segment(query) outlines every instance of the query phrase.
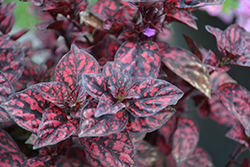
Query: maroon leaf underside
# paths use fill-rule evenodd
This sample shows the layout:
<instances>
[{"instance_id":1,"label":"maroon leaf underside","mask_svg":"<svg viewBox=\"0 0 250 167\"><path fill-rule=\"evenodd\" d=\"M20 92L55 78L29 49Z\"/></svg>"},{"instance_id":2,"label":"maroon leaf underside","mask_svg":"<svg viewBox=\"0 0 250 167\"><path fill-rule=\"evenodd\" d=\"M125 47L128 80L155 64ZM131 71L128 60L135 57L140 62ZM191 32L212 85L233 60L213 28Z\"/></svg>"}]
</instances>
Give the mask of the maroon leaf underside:
<instances>
[{"instance_id":1,"label":"maroon leaf underside","mask_svg":"<svg viewBox=\"0 0 250 167\"><path fill-rule=\"evenodd\" d=\"M72 135L75 134L78 128L79 120L75 118L68 119L66 113L61 109L56 106L53 106L43 111L43 114L41 122L38 129L38 139L33 147L35 149L50 145L53 145L68 138Z\"/></svg>"},{"instance_id":2,"label":"maroon leaf underside","mask_svg":"<svg viewBox=\"0 0 250 167\"><path fill-rule=\"evenodd\" d=\"M104 136L119 132L123 130L126 126L129 118L127 112L126 112L122 110L115 114L108 114L97 118L94 116L97 104L98 103L93 102L91 103L95 106L87 107L83 110L82 115L83 116L80 125L80 130L79 137L91 137Z\"/></svg>"},{"instance_id":3,"label":"maroon leaf underside","mask_svg":"<svg viewBox=\"0 0 250 167\"><path fill-rule=\"evenodd\" d=\"M192 167L196 166L211 167L209 166L213 167L214 166L212 160L212 159L207 152L205 152L202 148L198 147L197 147L194 152L189 158L188 160L181 165L181 167Z\"/></svg>"},{"instance_id":4,"label":"maroon leaf underside","mask_svg":"<svg viewBox=\"0 0 250 167\"><path fill-rule=\"evenodd\" d=\"M127 127L125 128L131 133L146 133L154 131L158 129L164 124L172 117L175 112L175 109L169 106L154 115L147 117L136 117L130 116Z\"/></svg>"},{"instance_id":5,"label":"maroon leaf underside","mask_svg":"<svg viewBox=\"0 0 250 167\"><path fill-rule=\"evenodd\" d=\"M244 127L239 123L238 123L233 127L232 127L230 131L225 135L226 137L231 139L239 143L248 147L249 147L249 144L247 142L248 137L246 136Z\"/></svg>"},{"instance_id":6,"label":"maroon leaf underside","mask_svg":"<svg viewBox=\"0 0 250 167\"><path fill-rule=\"evenodd\" d=\"M23 51L21 51L13 49L0 49L0 69L5 75L10 82L14 82L15 81L21 76L23 70L24 62L23 64L24 59L24 55Z\"/></svg>"},{"instance_id":7,"label":"maroon leaf underside","mask_svg":"<svg viewBox=\"0 0 250 167\"><path fill-rule=\"evenodd\" d=\"M126 105L120 102L117 102L117 100L115 100L111 94L103 93L101 97L95 112L95 117L99 117L107 114L115 114L121 110L126 107Z\"/></svg>"},{"instance_id":8,"label":"maroon leaf underside","mask_svg":"<svg viewBox=\"0 0 250 167\"><path fill-rule=\"evenodd\" d=\"M4 74L4 72L3 74L0 70L0 103L1 103L7 100L11 94L12 95L14 93L14 89L11 84L10 82Z\"/></svg>"},{"instance_id":9,"label":"maroon leaf underside","mask_svg":"<svg viewBox=\"0 0 250 167\"><path fill-rule=\"evenodd\" d=\"M98 100L100 100L102 94L104 93L108 93L108 77L105 76L101 74L84 74L82 79L82 83L87 92L94 98Z\"/></svg>"},{"instance_id":10,"label":"maroon leaf underside","mask_svg":"<svg viewBox=\"0 0 250 167\"><path fill-rule=\"evenodd\" d=\"M192 154L195 150L198 143L199 138L199 134L198 129L195 124L191 119L187 118L179 118L178 121L178 126L176 130L173 135L172 152L171 152L174 159L177 165L179 166L185 162Z\"/></svg>"},{"instance_id":11,"label":"maroon leaf underside","mask_svg":"<svg viewBox=\"0 0 250 167\"><path fill-rule=\"evenodd\" d=\"M63 108L67 107L66 101L69 97L70 99L70 91L69 87L62 83L58 82L45 82L43 83L38 84L31 86L34 88L38 90L41 94L43 98L53 103L58 106L58 107Z\"/></svg>"},{"instance_id":12,"label":"maroon leaf underside","mask_svg":"<svg viewBox=\"0 0 250 167\"><path fill-rule=\"evenodd\" d=\"M59 62L56 68L55 73L55 81L63 83L66 85L73 91L76 86L82 78L83 75L89 73L100 73L100 69L99 65L93 56L92 56L83 50L82 50L78 48L73 44L71 46L71 50L66 54L63 57Z\"/></svg>"},{"instance_id":13,"label":"maroon leaf underside","mask_svg":"<svg viewBox=\"0 0 250 167\"><path fill-rule=\"evenodd\" d=\"M199 58L199 60L201 60L202 62L203 58L202 54L200 50L193 39L185 35L183 35L188 45L191 52Z\"/></svg>"},{"instance_id":14,"label":"maroon leaf underside","mask_svg":"<svg viewBox=\"0 0 250 167\"><path fill-rule=\"evenodd\" d=\"M199 90L203 93L208 97L210 98L211 94L211 88L208 70L207 69L203 63L194 55L190 52L184 49L177 47L171 47L167 44L165 43L159 42L160 50L161 50L162 62L171 70L183 79Z\"/></svg>"},{"instance_id":15,"label":"maroon leaf underside","mask_svg":"<svg viewBox=\"0 0 250 167\"><path fill-rule=\"evenodd\" d=\"M179 99L183 96L183 92L175 86L166 81L162 80L154 79L144 79L146 80L141 80L135 83L135 84L130 88L135 90L139 95L140 93L140 97L141 98L128 100L129 105L127 109L133 116L138 117L147 117L155 114L169 105L175 105Z\"/></svg>"},{"instance_id":16,"label":"maroon leaf underside","mask_svg":"<svg viewBox=\"0 0 250 167\"><path fill-rule=\"evenodd\" d=\"M184 24L188 26L197 30L198 30L198 29L197 25L195 21L197 18L190 13L184 10L182 11L178 11L177 13L171 14L172 13L167 14L166 19L165 17L165 21L172 22L172 21L176 21Z\"/></svg>"},{"instance_id":17,"label":"maroon leaf underside","mask_svg":"<svg viewBox=\"0 0 250 167\"><path fill-rule=\"evenodd\" d=\"M250 120L250 93L248 90L241 86L235 83L227 83L222 85L218 88L217 93L219 98L227 109L235 115L235 116L241 123L245 129L245 132L248 137L250 136L250 126L249 128Z\"/></svg>"},{"instance_id":18,"label":"maroon leaf underside","mask_svg":"<svg viewBox=\"0 0 250 167\"><path fill-rule=\"evenodd\" d=\"M16 167L21 166L21 164L25 161L26 157L24 154L22 154L20 150L14 141L8 133L1 129L0 130L0 166L11 166Z\"/></svg>"},{"instance_id":19,"label":"maroon leaf underside","mask_svg":"<svg viewBox=\"0 0 250 167\"><path fill-rule=\"evenodd\" d=\"M118 60L127 71L131 74L133 81L144 78L157 78L158 76L159 71L160 67L160 54L159 49L156 43L152 42L136 43L138 42L124 42L121 46L116 53L115 58L115 60Z\"/></svg>"},{"instance_id":20,"label":"maroon leaf underside","mask_svg":"<svg viewBox=\"0 0 250 167\"><path fill-rule=\"evenodd\" d=\"M114 166L125 167L129 166L133 167L137 165L134 158L134 154L133 145L128 132L124 129L123 131L116 133L103 137L84 138L80 138L80 141L90 155L91 156L87 156L88 159L92 166L98 166L98 162L96 161L101 161L103 166Z\"/></svg>"},{"instance_id":21,"label":"maroon leaf underside","mask_svg":"<svg viewBox=\"0 0 250 167\"><path fill-rule=\"evenodd\" d=\"M19 126L31 132L36 134L38 130L38 127L42 118L42 111L51 106L51 103L45 100L37 90L33 88L28 88L11 96L9 100L8 101L1 104L1 106L11 117Z\"/></svg>"},{"instance_id":22,"label":"maroon leaf underside","mask_svg":"<svg viewBox=\"0 0 250 167\"><path fill-rule=\"evenodd\" d=\"M153 166L156 161L158 160L159 156L159 152L157 148L158 147L155 147L151 146L148 142L144 141L142 141L139 146L135 156L136 158L137 163L144 166L149 167Z\"/></svg>"}]
</instances>

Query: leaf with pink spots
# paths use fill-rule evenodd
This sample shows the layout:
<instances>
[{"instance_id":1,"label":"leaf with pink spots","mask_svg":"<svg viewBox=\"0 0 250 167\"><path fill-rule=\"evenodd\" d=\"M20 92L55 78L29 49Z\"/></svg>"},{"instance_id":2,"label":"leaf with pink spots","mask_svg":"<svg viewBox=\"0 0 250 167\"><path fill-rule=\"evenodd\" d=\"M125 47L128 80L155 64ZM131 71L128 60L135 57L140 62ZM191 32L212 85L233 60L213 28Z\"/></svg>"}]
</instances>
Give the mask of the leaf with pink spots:
<instances>
[{"instance_id":1,"label":"leaf with pink spots","mask_svg":"<svg viewBox=\"0 0 250 167\"><path fill-rule=\"evenodd\" d=\"M201 148L199 147L197 147L194 152L189 158L187 161L183 163L180 167L192 167L197 166L208 167L212 167L214 166L212 160L212 159L208 153Z\"/></svg>"},{"instance_id":2,"label":"leaf with pink spots","mask_svg":"<svg viewBox=\"0 0 250 167\"><path fill-rule=\"evenodd\" d=\"M179 118L178 120L178 124L177 128L174 132L172 142L173 140L172 147L172 155L175 161L178 166L182 165L186 160L188 160L195 150L198 143L199 138L199 134L198 129L193 120L192 120L188 118Z\"/></svg>"},{"instance_id":3,"label":"leaf with pink spots","mask_svg":"<svg viewBox=\"0 0 250 167\"><path fill-rule=\"evenodd\" d=\"M42 119L40 125L39 125L37 134L38 138L33 147L35 149L50 145L53 145L68 138L72 135L75 134L78 129L78 125L79 121L77 118L68 118L64 110L61 109L56 106L53 106L43 111Z\"/></svg>"},{"instance_id":4,"label":"leaf with pink spots","mask_svg":"<svg viewBox=\"0 0 250 167\"><path fill-rule=\"evenodd\" d=\"M195 21L197 18L193 15L191 15L193 14L188 12L184 10L182 11L180 11L173 14L171 13L167 13L166 18L165 16L165 21L170 22L176 21L184 24L188 26L197 30L198 29L197 25Z\"/></svg>"},{"instance_id":5,"label":"leaf with pink spots","mask_svg":"<svg viewBox=\"0 0 250 167\"><path fill-rule=\"evenodd\" d=\"M95 113L97 105L97 102L91 101L89 101L89 102L83 110L82 113L82 119L79 128L80 128L79 137L91 137L104 136L112 134L121 131L126 127L129 117L126 111L122 110L118 112L115 114L108 114L97 118L95 117Z\"/></svg>"},{"instance_id":6,"label":"leaf with pink spots","mask_svg":"<svg viewBox=\"0 0 250 167\"><path fill-rule=\"evenodd\" d=\"M248 137L250 136L250 129L249 124L250 126L250 92L245 88L235 83L228 83L221 85L217 90L217 94L219 98L227 109L235 115L235 116L241 123L245 129L245 132Z\"/></svg>"},{"instance_id":7,"label":"leaf with pink spots","mask_svg":"<svg viewBox=\"0 0 250 167\"><path fill-rule=\"evenodd\" d=\"M108 93L108 80L109 78L101 74L84 74L82 79L82 83L87 92L94 98L98 100L100 100L101 97L103 93Z\"/></svg>"},{"instance_id":8,"label":"leaf with pink spots","mask_svg":"<svg viewBox=\"0 0 250 167\"><path fill-rule=\"evenodd\" d=\"M27 157L21 152L17 145L8 133L1 129L0 130L0 166L11 166L16 167L21 166L21 164L25 161Z\"/></svg>"},{"instance_id":9,"label":"leaf with pink spots","mask_svg":"<svg viewBox=\"0 0 250 167\"><path fill-rule=\"evenodd\" d=\"M133 42L124 42L120 47L116 53L115 58L115 60L119 60L122 65L130 74L132 77L133 81L144 78L157 78L158 76L160 65L160 54L159 49L156 43L152 42L145 42L141 43Z\"/></svg>"},{"instance_id":10,"label":"leaf with pink spots","mask_svg":"<svg viewBox=\"0 0 250 167\"><path fill-rule=\"evenodd\" d=\"M131 133L146 133L154 131L158 129L170 119L173 115L175 113L175 109L169 106L167 107L161 111L160 111L153 115L148 117L136 117L130 116L126 129Z\"/></svg>"},{"instance_id":11,"label":"leaf with pink spots","mask_svg":"<svg viewBox=\"0 0 250 167\"><path fill-rule=\"evenodd\" d=\"M136 166L135 158L132 141L131 140L129 134L126 130L123 130L123 131L109 135L102 137L98 137L80 138L80 141L89 154L87 157L92 166L100 166L100 162L102 166L114 166L125 167L129 166L133 167Z\"/></svg>"},{"instance_id":12,"label":"leaf with pink spots","mask_svg":"<svg viewBox=\"0 0 250 167\"><path fill-rule=\"evenodd\" d=\"M245 147L249 147L248 138L245 133L245 129L244 128L240 123L235 123L237 124L233 127L231 129L225 136L228 138L233 140L241 144L247 146Z\"/></svg>"},{"instance_id":13,"label":"leaf with pink spots","mask_svg":"<svg viewBox=\"0 0 250 167\"><path fill-rule=\"evenodd\" d=\"M38 127L41 121L42 117L42 111L51 106L51 103L45 100L36 89L32 88L28 88L11 96L9 100L1 104L1 106L11 117L18 125L19 126L31 132L36 134L38 130Z\"/></svg>"},{"instance_id":14,"label":"leaf with pink spots","mask_svg":"<svg viewBox=\"0 0 250 167\"><path fill-rule=\"evenodd\" d=\"M163 80L153 79L146 79L142 80L139 80L130 88L135 90L140 96L139 98L133 98L128 100L129 105L127 109L133 116L138 117L147 117L155 114L166 107L170 105L175 105L179 99L183 96L183 92L180 89L168 82Z\"/></svg>"},{"instance_id":15,"label":"leaf with pink spots","mask_svg":"<svg viewBox=\"0 0 250 167\"><path fill-rule=\"evenodd\" d=\"M31 86L34 88L38 90L41 94L43 98L55 104L59 107L61 108L65 108L67 106L66 101L67 98L69 98L70 91L69 86L68 88L65 84L58 82L43 82L45 83L41 83Z\"/></svg>"},{"instance_id":16,"label":"leaf with pink spots","mask_svg":"<svg viewBox=\"0 0 250 167\"><path fill-rule=\"evenodd\" d=\"M222 59L221 57L220 65L234 64L235 65L250 67L250 55L249 57L250 51L250 36L248 32L243 28L236 24L232 24L234 25L230 25L227 29L223 31L218 28L215 28L210 26L206 26L207 31L210 33L216 38L219 52L220 52Z\"/></svg>"},{"instance_id":17,"label":"leaf with pink spots","mask_svg":"<svg viewBox=\"0 0 250 167\"><path fill-rule=\"evenodd\" d=\"M10 49L0 49L0 70L3 72L10 82L13 82L17 80L21 75L23 71L24 63L24 54L23 52L18 50L12 49L8 48Z\"/></svg>"},{"instance_id":18,"label":"leaf with pink spots","mask_svg":"<svg viewBox=\"0 0 250 167\"><path fill-rule=\"evenodd\" d=\"M78 48L74 45L72 45L70 51L62 57L57 66L55 72L55 81L58 82L64 83L66 85L73 91L76 86L82 78L83 75L89 73L100 73L100 69L99 65L93 56L92 56L83 50L82 50Z\"/></svg>"}]
</instances>

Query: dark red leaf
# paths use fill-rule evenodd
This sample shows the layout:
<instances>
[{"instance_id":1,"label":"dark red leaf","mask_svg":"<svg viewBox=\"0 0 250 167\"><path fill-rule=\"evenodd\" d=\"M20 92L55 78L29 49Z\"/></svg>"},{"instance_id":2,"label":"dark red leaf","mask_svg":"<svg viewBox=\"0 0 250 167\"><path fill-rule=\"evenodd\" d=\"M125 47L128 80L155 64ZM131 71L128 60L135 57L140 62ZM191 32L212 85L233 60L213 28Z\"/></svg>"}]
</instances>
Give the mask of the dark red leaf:
<instances>
[{"instance_id":1,"label":"dark red leaf","mask_svg":"<svg viewBox=\"0 0 250 167\"><path fill-rule=\"evenodd\" d=\"M210 27L212 26L206 26L207 31L209 32L216 38L217 42L218 48L222 56L221 62L220 63L221 65L228 64L233 64L241 66L245 66L250 67L250 55L249 57L250 49L250 36L248 32L243 28L235 24L230 26L224 31L219 30L221 29Z\"/></svg>"},{"instance_id":2,"label":"dark red leaf","mask_svg":"<svg viewBox=\"0 0 250 167\"><path fill-rule=\"evenodd\" d=\"M25 28L27 29L24 29L12 35L11 35L10 39L15 40L17 40L18 39L29 31L29 29Z\"/></svg>"},{"instance_id":3,"label":"dark red leaf","mask_svg":"<svg viewBox=\"0 0 250 167\"><path fill-rule=\"evenodd\" d=\"M112 70L115 69L123 73L124 74L125 74L127 70L125 69L119 61L115 61L110 62L107 62L103 68L102 74L107 75L105 76L110 77L112 74Z\"/></svg>"},{"instance_id":4,"label":"dark red leaf","mask_svg":"<svg viewBox=\"0 0 250 167\"><path fill-rule=\"evenodd\" d=\"M98 100L100 100L101 97L103 93L107 93L108 89L108 80L109 78L101 74L84 74L82 79L82 83L87 92L94 98Z\"/></svg>"},{"instance_id":5,"label":"dark red leaf","mask_svg":"<svg viewBox=\"0 0 250 167\"><path fill-rule=\"evenodd\" d=\"M230 127L235 125L238 121L239 120L235 117L233 113L228 110L222 103L220 99L219 99L217 95L212 93L211 99L208 99L208 102L210 106L210 110L209 117L210 118L215 121L226 126L228 126Z\"/></svg>"},{"instance_id":6,"label":"dark red leaf","mask_svg":"<svg viewBox=\"0 0 250 167\"><path fill-rule=\"evenodd\" d=\"M156 43L152 42L136 43L138 42L126 42L121 45L121 46L116 53L115 58L115 60L119 60L122 65L131 75L134 81L142 78L157 78L158 76L160 65L160 54L159 49Z\"/></svg>"},{"instance_id":7,"label":"dark red leaf","mask_svg":"<svg viewBox=\"0 0 250 167\"><path fill-rule=\"evenodd\" d=\"M250 126L249 128L250 120L250 93L248 90L241 86L235 83L227 83L220 86L217 91L217 94L219 98L227 109L235 115L235 116L241 123L245 129L245 132L248 137L250 136Z\"/></svg>"},{"instance_id":8,"label":"dark red leaf","mask_svg":"<svg viewBox=\"0 0 250 167\"><path fill-rule=\"evenodd\" d=\"M142 133L151 132L156 130L159 128L169 120L175 112L175 109L169 106L167 107L161 111L156 113L157 114L147 117L136 117L130 116L127 127L125 128L131 133Z\"/></svg>"},{"instance_id":9,"label":"dark red leaf","mask_svg":"<svg viewBox=\"0 0 250 167\"><path fill-rule=\"evenodd\" d=\"M24 162L23 163L21 166L22 167L56 167L53 165L49 164L49 163L42 160L40 160L35 158L31 158L29 159Z\"/></svg>"},{"instance_id":10,"label":"dark red leaf","mask_svg":"<svg viewBox=\"0 0 250 167\"><path fill-rule=\"evenodd\" d=\"M197 30L198 28L195 21L197 19L193 14L188 12L184 10L182 11L180 11L173 14L172 13L168 13L166 16L165 20L169 22L176 21L187 25L188 26L193 28Z\"/></svg>"},{"instance_id":11,"label":"dark red leaf","mask_svg":"<svg viewBox=\"0 0 250 167\"><path fill-rule=\"evenodd\" d=\"M199 138L199 134L198 129L194 122L191 119L187 118L179 118L178 121L178 125L176 130L173 135L172 154L173 157L175 161L178 166L182 165L186 160L188 160L195 150L198 143Z\"/></svg>"},{"instance_id":12,"label":"dark red leaf","mask_svg":"<svg viewBox=\"0 0 250 167\"><path fill-rule=\"evenodd\" d=\"M172 116L168 121L166 124L162 125L160 129L159 130L159 131L164 137L167 144L171 143L170 142L170 138L174 132L174 131L176 127L176 116Z\"/></svg>"},{"instance_id":13,"label":"dark red leaf","mask_svg":"<svg viewBox=\"0 0 250 167\"><path fill-rule=\"evenodd\" d=\"M247 140L249 138L246 136L244 127L239 123L238 123L225 135L228 139L229 138L241 144L246 146L248 149L249 145Z\"/></svg>"},{"instance_id":14,"label":"dark red leaf","mask_svg":"<svg viewBox=\"0 0 250 167\"><path fill-rule=\"evenodd\" d=\"M106 136L102 137L98 137L80 138L81 143L85 148L89 154L88 159L92 166L99 166L98 161L102 163L102 166L114 166L125 167L129 166L133 167L137 165L134 159L134 154L133 145L128 132L124 129L123 131Z\"/></svg>"},{"instance_id":15,"label":"dark red leaf","mask_svg":"<svg viewBox=\"0 0 250 167\"><path fill-rule=\"evenodd\" d=\"M212 167L214 166L212 160L212 159L207 152L205 152L202 148L198 147L197 147L194 152L189 158L188 160L181 165L181 167L192 167L196 166L199 167L197 166L208 167Z\"/></svg>"},{"instance_id":16,"label":"dark red leaf","mask_svg":"<svg viewBox=\"0 0 250 167\"><path fill-rule=\"evenodd\" d=\"M13 26L15 21L15 17L14 13L10 13L12 14L7 15L4 20L0 23L0 31L4 34L8 34L11 30Z\"/></svg>"},{"instance_id":17,"label":"dark red leaf","mask_svg":"<svg viewBox=\"0 0 250 167\"><path fill-rule=\"evenodd\" d=\"M20 150L12 138L7 132L2 129L0 129L0 154L3 154L9 152L21 152Z\"/></svg>"},{"instance_id":18,"label":"dark red leaf","mask_svg":"<svg viewBox=\"0 0 250 167\"><path fill-rule=\"evenodd\" d=\"M159 157L159 152L157 148L152 146L147 142L146 141L142 141L139 146L136 153L136 160L140 167L140 165L142 165L148 167L149 167L153 166L155 162Z\"/></svg>"},{"instance_id":19,"label":"dark red leaf","mask_svg":"<svg viewBox=\"0 0 250 167\"><path fill-rule=\"evenodd\" d=\"M135 90L140 96L141 97L137 99L133 98L130 100L128 100L129 105L127 109L133 116L138 117L147 117L155 114L169 105L175 105L179 99L183 96L183 92L175 86L166 81L162 80L152 79L144 79L146 80L141 80L136 82L136 83L130 88Z\"/></svg>"},{"instance_id":20,"label":"dark red leaf","mask_svg":"<svg viewBox=\"0 0 250 167\"><path fill-rule=\"evenodd\" d=\"M22 51L11 49L0 49L0 70L3 72L10 82L14 82L15 81L21 76L23 70L24 62L23 64L24 58L24 54Z\"/></svg>"},{"instance_id":21,"label":"dark red leaf","mask_svg":"<svg viewBox=\"0 0 250 167\"><path fill-rule=\"evenodd\" d=\"M131 20L134 15L136 14L137 8L126 2L122 1L110 1L100 0L90 8L91 13L103 21L110 19L110 20L114 19L115 20L124 20L126 19ZM123 12L118 12L121 11Z\"/></svg>"},{"instance_id":22,"label":"dark red leaf","mask_svg":"<svg viewBox=\"0 0 250 167\"><path fill-rule=\"evenodd\" d=\"M43 98L57 105L58 107L63 108L67 107L66 100L68 98L69 98L70 91L69 87L68 87L62 83L58 82L46 82L38 84L31 86L38 90L41 94Z\"/></svg>"},{"instance_id":23,"label":"dark red leaf","mask_svg":"<svg viewBox=\"0 0 250 167\"><path fill-rule=\"evenodd\" d=\"M12 95L8 101L1 104L1 106L12 118L19 126L31 132L36 134L38 130L38 127L42 118L42 114L43 110L49 107L50 107L51 103L47 102L41 95L38 91L33 88L28 88L30 89L26 89L13 95Z\"/></svg>"},{"instance_id":24,"label":"dark red leaf","mask_svg":"<svg viewBox=\"0 0 250 167\"><path fill-rule=\"evenodd\" d=\"M73 44L70 51L66 54L63 57L59 62L56 68L55 75L55 81L63 83L66 85L73 91L76 86L82 78L83 75L89 73L100 73L100 68L97 62L94 58L94 57L89 54L83 50L82 50L78 48Z\"/></svg>"},{"instance_id":25,"label":"dark red leaf","mask_svg":"<svg viewBox=\"0 0 250 167\"><path fill-rule=\"evenodd\" d=\"M19 166L25 161L26 157L24 154L22 154L20 150L14 141L8 133L1 129L0 130L0 166L10 166L17 167Z\"/></svg>"},{"instance_id":26,"label":"dark red leaf","mask_svg":"<svg viewBox=\"0 0 250 167\"><path fill-rule=\"evenodd\" d=\"M0 37L0 48L11 48L13 46L18 46L18 42L14 41L8 38L10 37L7 35L5 35L1 34Z\"/></svg>"},{"instance_id":27,"label":"dark red leaf","mask_svg":"<svg viewBox=\"0 0 250 167\"><path fill-rule=\"evenodd\" d=\"M178 75L183 79L199 90L203 93L208 97L210 97L211 91L211 87L210 83L209 74L206 67L205 66L197 57L190 52L184 49L177 47L171 47L167 44L162 42L158 42L161 51L162 61L168 68Z\"/></svg>"},{"instance_id":28,"label":"dark red leaf","mask_svg":"<svg viewBox=\"0 0 250 167\"><path fill-rule=\"evenodd\" d=\"M79 120L75 118L68 118L65 112L61 109L56 106L53 106L43 111L43 114L41 122L39 126L37 134L39 138L38 139L33 147L35 149L50 145L53 145L68 138L72 135L75 134L78 128Z\"/></svg>"},{"instance_id":29,"label":"dark red leaf","mask_svg":"<svg viewBox=\"0 0 250 167\"><path fill-rule=\"evenodd\" d=\"M0 127L2 128L6 125L3 125L6 124L8 122L12 121L12 119L6 111L1 107L0 108ZM1 123L3 123L2 125Z\"/></svg>"},{"instance_id":30,"label":"dark red leaf","mask_svg":"<svg viewBox=\"0 0 250 167\"><path fill-rule=\"evenodd\" d=\"M191 52L199 58L199 60L201 60L202 62L203 58L202 53L198 47L193 39L185 35L183 35L189 47Z\"/></svg>"},{"instance_id":31,"label":"dark red leaf","mask_svg":"<svg viewBox=\"0 0 250 167\"><path fill-rule=\"evenodd\" d=\"M7 153L0 154L0 166L5 167L9 166L12 167L20 167L26 159L26 157L23 153L19 152L5 152Z\"/></svg>"},{"instance_id":32,"label":"dark red leaf","mask_svg":"<svg viewBox=\"0 0 250 167\"><path fill-rule=\"evenodd\" d=\"M109 114L96 118L95 115L94 117L97 104L96 102L90 101L88 105L83 109L82 114L82 119L80 124L80 128L79 137L84 137L103 136L109 135L115 133L116 133L123 130L127 124L129 118L127 113L123 110L115 114Z\"/></svg>"},{"instance_id":33,"label":"dark red leaf","mask_svg":"<svg viewBox=\"0 0 250 167\"><path fill-rule=\"evenodd\" d=\"M4 16L9 14L13 12L16 6L16 2L12 2L8 3L2 2L0 8L0 16Z\"/></svg>"},{"instance_id":34,"label":"dark red leaf","mask_svg":"<svg viewBox=\"0 0 250 167\"><path fill-rule=\"evenodd\" d=\"M0 71L0 103L1 103L7 100L11 94L12 95L14 92L14 90L11 84L4 74Z\"/></svg>"}]
</instances>

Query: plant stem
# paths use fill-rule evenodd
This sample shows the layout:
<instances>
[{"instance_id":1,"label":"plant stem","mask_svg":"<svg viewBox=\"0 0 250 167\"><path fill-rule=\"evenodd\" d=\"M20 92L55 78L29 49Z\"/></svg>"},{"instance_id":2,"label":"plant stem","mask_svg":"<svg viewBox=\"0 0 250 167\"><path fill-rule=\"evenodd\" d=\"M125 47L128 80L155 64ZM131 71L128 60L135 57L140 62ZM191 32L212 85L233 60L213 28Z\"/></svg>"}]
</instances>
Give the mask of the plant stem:
<instances>
[{"instance_id":1,"label":"plant stem","mask_svg":"<svg viewBox=\"0 0 250 167\"><path fill-rule=\"evenodd\" d=\"M245 146L240 144L238 144L236 148L235 148L233 152L230 156L230 159L226 166L227 167L231 167L229 166L233 164L231 163L235 163L236 160L241 153L246 150Z\"/></svg>"}]
</instances>

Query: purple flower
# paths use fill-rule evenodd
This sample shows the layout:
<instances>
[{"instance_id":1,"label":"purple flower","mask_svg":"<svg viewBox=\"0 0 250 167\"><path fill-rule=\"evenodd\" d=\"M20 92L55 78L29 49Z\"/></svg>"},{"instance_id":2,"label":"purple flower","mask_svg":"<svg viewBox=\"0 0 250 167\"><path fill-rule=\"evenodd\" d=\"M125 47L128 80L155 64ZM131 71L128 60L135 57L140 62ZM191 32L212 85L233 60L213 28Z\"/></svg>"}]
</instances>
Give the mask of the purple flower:
<instances>
[{"instance_id":1,"label":"purple flower","mask_svg":"<svg viewBox=\"0 0 250 167\"><path fill-rule=\"evenodd\" d=\"M142 33L148 37L154 36L155 34L155 29L147 28L143 30Z\"/></svg>"}]
</instances>

